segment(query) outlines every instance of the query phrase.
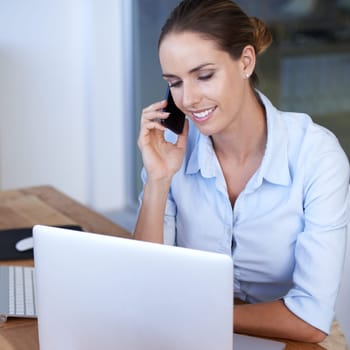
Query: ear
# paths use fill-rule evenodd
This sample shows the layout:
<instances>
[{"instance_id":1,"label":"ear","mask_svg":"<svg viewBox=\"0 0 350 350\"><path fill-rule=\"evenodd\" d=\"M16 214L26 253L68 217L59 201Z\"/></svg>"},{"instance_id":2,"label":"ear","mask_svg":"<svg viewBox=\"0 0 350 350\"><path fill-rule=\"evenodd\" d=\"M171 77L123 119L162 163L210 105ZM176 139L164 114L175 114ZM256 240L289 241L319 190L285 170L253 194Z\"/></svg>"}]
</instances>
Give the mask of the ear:
<instances>
[{"instance_id":1,"label":"ear","mask_svg":"<svg viewBox=\"0 0 350 350\"><path fill-rule=\"evenodd\" d=\"M245 79L247 79L251 76L254 71L256 63L256 56L254 48L252 45L248 45L246 46L245 46L242 52L240 60L241 62L241 66L242 74Z\"/></svg>"}]
</instances>

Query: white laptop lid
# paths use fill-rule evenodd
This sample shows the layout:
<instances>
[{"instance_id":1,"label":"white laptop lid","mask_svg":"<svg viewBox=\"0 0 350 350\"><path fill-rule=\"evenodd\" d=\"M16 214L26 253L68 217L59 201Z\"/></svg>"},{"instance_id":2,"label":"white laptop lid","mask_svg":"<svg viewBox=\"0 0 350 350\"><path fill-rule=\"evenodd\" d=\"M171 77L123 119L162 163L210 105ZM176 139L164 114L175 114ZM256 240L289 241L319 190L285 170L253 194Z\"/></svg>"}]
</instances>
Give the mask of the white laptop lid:
<instances>
[{"instance_id":1,"label":"white laptop lid","mask_svg":"<svg viewBox=\"0 0 350 350\"><path fill-rule=\"evenodd\" d=\"M39 338L41 350L80 350L112 349L135 350L170 350L174 349L189 350L197 349L204 350L232 350L233 264L230 257L219 254L162 245L108 236L43 226L35 226L33 231L34 241L34 258L36 279Z\"/></svg>"}]
</instances>

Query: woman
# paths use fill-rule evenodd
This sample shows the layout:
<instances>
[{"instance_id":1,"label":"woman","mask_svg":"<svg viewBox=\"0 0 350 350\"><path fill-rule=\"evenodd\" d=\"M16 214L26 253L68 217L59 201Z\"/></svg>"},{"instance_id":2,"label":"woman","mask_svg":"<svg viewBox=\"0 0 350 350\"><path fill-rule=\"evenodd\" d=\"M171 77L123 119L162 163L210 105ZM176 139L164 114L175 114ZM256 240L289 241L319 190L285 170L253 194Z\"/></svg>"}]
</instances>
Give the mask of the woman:
<instances>
[{"instance_id":1,"label":"woman","mask_svg":"<svg viewBox=\"0 0 350 350\"><path fill-rule=\"evenodd\" d=\"M169 117L163 110L167 101L156 102L143 110L138 144L144 161L142 202L135 230L135 238L232 255L235 267L234 286L235 298L244 302L235 306L234 331L250 334L312 342L321 342L329 332L334 315L334 306L341 275L349 211L347 205L349 174L348 160L332 133L313 123L308 115L278 111L263 94L255 90L256 74L256 57L271 44L271 34L260 20L249 17L231 0L183 0L173 11L162 29L159 41L159 55L163 76L169 85L175 103L187 116L183 133L177 137L156 121Z\"/></svg>"}]
</instances>

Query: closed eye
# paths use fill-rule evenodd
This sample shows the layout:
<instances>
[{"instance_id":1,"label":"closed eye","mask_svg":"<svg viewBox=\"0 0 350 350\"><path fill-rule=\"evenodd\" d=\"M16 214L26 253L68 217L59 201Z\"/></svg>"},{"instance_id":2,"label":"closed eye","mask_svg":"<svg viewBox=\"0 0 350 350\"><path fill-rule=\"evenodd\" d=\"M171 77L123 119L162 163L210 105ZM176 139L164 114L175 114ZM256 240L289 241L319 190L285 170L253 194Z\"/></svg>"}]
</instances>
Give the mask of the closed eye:
<instances>
[{"instance_id":1,"label":"closed eye","mask_svg":"<svg viewBox=\"0 0 350 350\"><path fill-rule=\"evenodd\" d=\"M200 80L205 80L203 81L208 80L215 74L213 73L209 73L211 74L202 75L197 78Z\"/></svg>"},{"instance_id":2,"label":"closed eye","mask_svg":"<svg viewBox=\"0 0 350 350\"><path fill-rule=\"evenodd\" d=\"M176 81L174 82L169 82L169 86L170 88L179 87L182 83L182 81Z\"/></svg>"}]
</instances>

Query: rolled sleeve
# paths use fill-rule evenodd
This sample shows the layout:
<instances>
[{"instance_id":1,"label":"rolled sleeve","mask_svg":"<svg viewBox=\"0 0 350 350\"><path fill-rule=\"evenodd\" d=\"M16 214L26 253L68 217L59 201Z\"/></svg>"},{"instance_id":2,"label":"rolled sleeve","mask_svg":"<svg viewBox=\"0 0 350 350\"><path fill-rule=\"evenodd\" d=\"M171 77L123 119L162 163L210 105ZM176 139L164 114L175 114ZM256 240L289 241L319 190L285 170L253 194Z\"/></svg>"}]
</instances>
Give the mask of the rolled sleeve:
<instances>
[{"instance_id":1,"label":"rolled sleeve","mask_svg":"<svg viewBox=\"0 0 350 350\"><path fill-rule=\"evenodd\" d=\"M349 166L345 155L338 151L325 153L317 164L311 162L309 172L314 175L310 176L309 181L305 187L306 194L304 203L305 219L305 230L298 235L295 247L295 267L293 275L293 287L284 298L285 305L300 318L324 332L329 334L334 315L335 304L342 274L346 245L347 224L349 220L349 202L348 198L349 174Z\"/></svg>"},{"instance_id":2,"label":"rolled sleeve","mask_svg":"<svg viewBox=\"0 0 350 350\"><path fill-rule=\"evenodd\" d=\"M284 298L285 305L295 314L306 322L328 334L334 317L334 309L341 276L343 259L338 258L344 256L345 250L345 241L346 229L342 228L334 231L318 233L320 232L309 233L303 232L302 235L309 236L301 238L296 247L296 265L293 276L294 286L287 294ZM322 234L322 241L318 238Z\"/></svg>"}]
</instances>

